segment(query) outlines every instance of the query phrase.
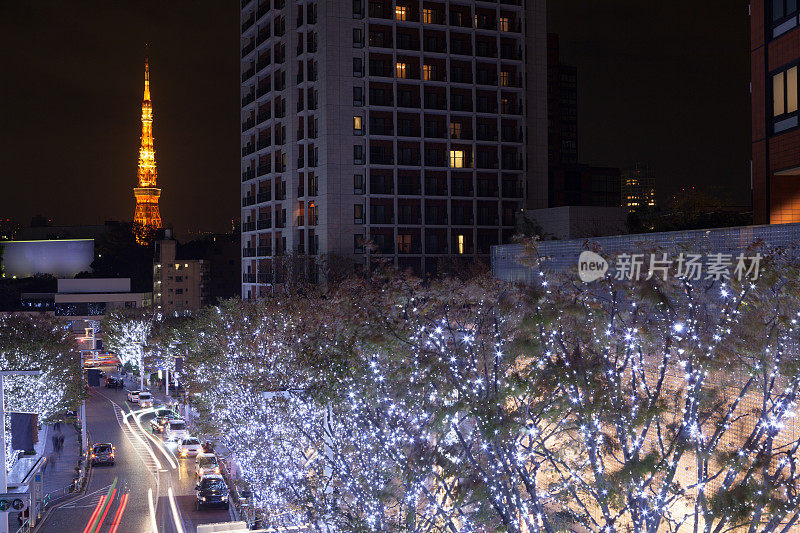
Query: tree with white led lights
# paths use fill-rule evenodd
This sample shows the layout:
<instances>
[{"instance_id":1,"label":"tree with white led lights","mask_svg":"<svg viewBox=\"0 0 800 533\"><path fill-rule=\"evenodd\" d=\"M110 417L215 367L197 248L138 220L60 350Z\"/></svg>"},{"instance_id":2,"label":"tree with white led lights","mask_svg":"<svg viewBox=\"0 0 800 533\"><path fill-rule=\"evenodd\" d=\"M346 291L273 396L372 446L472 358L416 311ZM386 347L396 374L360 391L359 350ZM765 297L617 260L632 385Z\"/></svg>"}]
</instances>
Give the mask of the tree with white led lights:
<instances>
[{"instance_id":1,"label":"tree with white led lights","mask_svg":"<svg viewBox=\"0 0 800 533\"><path fill-rule=\"evenodd\" d=\"M134 364L139 368L141 388L144 388L144 369L145 349L157 316L148 310L127 310L120 309L109 312L104 318L101 327L109 349L117 355L123 365L129 363Z\"/></svg>"},{"instance_id":2,"label":"tree with white led lights","mask_svg":"<svg viewBox=\"0 0 800 533\"><path fill-rule=\"evenodd\" d=\"M798 526L798 457L800 434L796 419L800 375L798 331L800 283L796 264L776 253L765 260L759 280L683 279L677 273L636 282L607 279L586 285L544 272L535 286L517 286L485 278L426 282L381 270L371 279L353 279L321 295L311 294L243 302L230 301L209 309L179 326L188 356L186 370L203 425L236 456L244 478L270 525L297 525L353 531L622 531L791 531Z\"/></svg>"},{"instance_id":3,"label":"tree with white led lights","mask_svg":"<svg viewBox=\"0 0 800 533\"><path fill-rule=\"evenodd\" d=\"M41 370L41 374L34 376L7 376L3 378L6 412L36 413L42 421L66 410L76 409L84 394L84 383L79 352L75 339L64 322L50 316L19 313L0 315L0 370ZM6 431L7 467L17 458L10 448L11 431Z\"/></svg>"}]
</instances>

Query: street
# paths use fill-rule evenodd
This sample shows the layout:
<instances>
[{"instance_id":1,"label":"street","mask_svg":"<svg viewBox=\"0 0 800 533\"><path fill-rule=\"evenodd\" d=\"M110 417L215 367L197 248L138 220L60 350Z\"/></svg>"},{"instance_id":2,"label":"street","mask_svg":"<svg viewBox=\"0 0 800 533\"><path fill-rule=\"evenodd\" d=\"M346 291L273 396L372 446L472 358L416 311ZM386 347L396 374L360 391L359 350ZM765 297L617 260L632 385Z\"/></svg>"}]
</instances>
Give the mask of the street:
<instances>
[{"instance_id":1,"label":"street","mask_svg":"<svg viewBox=\"0 0 800 533\"><path fill-rule=\"evenodd\" d=\"M100 518L100 526L95 531L104 533L153 532L186 533L195 532L197 524L232 521L230 511L222 509L195 510L195 485L194 458L180 459L162 443L159 435L152 435L149 429L150 409L140 410L126 404L126 390L116 390L103 387L92 387L86 404L87 422L90 443L111 442L116 448L116 464L112 466L100 465L93 467L88 488L82 496L54 510L48 517L41 530L47 532L69 532L88 531L87 525Z\"/></svg>"}]
</instances>

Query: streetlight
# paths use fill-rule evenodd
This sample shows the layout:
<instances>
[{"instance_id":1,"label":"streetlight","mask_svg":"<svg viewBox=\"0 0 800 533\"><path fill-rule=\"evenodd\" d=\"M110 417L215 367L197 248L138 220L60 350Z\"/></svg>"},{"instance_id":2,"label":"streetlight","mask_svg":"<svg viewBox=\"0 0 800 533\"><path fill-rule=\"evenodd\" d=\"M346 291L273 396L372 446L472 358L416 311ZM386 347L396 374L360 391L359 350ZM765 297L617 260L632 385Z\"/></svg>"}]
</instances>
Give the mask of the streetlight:
<instances>
[{"instance_id":1,"label":"streetlight","mask_svg":"<svg viewBox=\"0 0 800 533\"><path fill-rule=\"evenodd\" d=\"M14 375L41 375L41 370L20 370L16 371L0 371L0 466L0 493L6 494L8 490L7 480L6 459L6 443L4 392L4 377ZM8 533L8 519L5 510L0 513L0 533Z\"/></svg>"}]
</instances>

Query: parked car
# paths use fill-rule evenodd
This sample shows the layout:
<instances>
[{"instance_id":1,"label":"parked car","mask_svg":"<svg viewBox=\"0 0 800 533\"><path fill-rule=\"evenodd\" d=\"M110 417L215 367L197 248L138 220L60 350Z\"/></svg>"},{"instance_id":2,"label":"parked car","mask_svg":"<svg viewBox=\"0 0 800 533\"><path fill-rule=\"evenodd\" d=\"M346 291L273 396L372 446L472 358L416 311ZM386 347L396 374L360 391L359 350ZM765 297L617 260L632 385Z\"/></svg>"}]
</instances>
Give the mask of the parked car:
<instances>
[{"instance_id":1,"label":"parked car","mask_svg":"<svg viewBox=\"0 0 800 533\"><path fill-rule=\"evenodd\" d=\"M206 507L221 507L225 509L229 509L228 494L227 487L221 475L217 474L205 475L198 481L196 488L196 510Z\"/></svg>"},{"instance_id":2,"label":"parked car","mask_svg":"<svg viewBox=\"0 0 800 533\"><path fill-rule=\"evenodd\" d=\"M195 437L190 437L186 438L183 438L179 440L177 451L180 457L186 457L190 456L194 457L202 452L202 447L199 440Z\"/></svg>"},{"instance_id":3,"label":"parked car","mask_svg":"<svg viewBox=\"0 0 800 533\"><path fill-rule=\"evenodd\" d=\"M96 443L91 447L90 461L92 466L99 464L104 464L115 465L115 447L110 443Z\"/></svg>"},{"instance_id":4,"label":"parked car","mask_svg":"<svg viewBox=\"0 0 800 533\"><path fill-rule=\"evenodd\" d=\"M110 376L105 379L105 385L107 388L118 389L122 389L124 386L123 380L118 377Z\"/></svg>"},{"instance_id":5,"label":"parked car","mask_svg":"<svg viewBox=\"0 0 800 533\"><path fill-rule=\"evenodd\" d=\"M195 463L196 478L199 480L201 478L205 475L216 474L220 474L220 467L216 455L208 453L201 453L197 455Z\"/></svg>"},{"instance_id":6,"label":"parked car","mask_svg":"<svg viewBox=\"0 0 800 533\"><path fill-rule=\"evenodd\" d=\"M167 423L164 429L164 439L170 441L177 441L183 438L188 438L190 435L187 429L185 420L179 419L170 419Z\"/></svg>"},{"instance_id":7,"label":"parked car","mask_svg":"<svg viewBox=\"0 0 800 533\"><path fill-rule=\"evenodd\" d=\"M139 395L141 391L137 390L130 390L132 391L128 391L127 398L130 403L133 403L138 404Z\"/></svg>"},{"instance_id":8,"label":"parked car","mask_svg":"<svg viewBox=\"0 0 800 533\"><path fill-rule=\"evenodd\" d=\"M145 408L153 406L153 401L151 393L146 391L141 391L138 396L138 403L141 407Z\"/></svg>"}]
</instances>

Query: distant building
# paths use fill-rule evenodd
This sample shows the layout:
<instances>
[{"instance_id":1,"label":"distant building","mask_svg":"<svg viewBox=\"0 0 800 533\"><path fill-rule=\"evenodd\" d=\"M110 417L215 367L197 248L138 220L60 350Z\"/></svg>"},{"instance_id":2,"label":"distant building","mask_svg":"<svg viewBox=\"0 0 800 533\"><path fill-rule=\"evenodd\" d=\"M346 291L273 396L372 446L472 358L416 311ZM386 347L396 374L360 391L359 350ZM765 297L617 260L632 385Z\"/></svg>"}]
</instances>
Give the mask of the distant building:
<instances>
[{"instance_id":1,"label":"distant building","mask_svg":"<svg viewBox=\"0 0 800 533\"><path fill-rule=\"evenodd\" d=\"M33 276L37 274L47 274L57 277L72 277L81 272L89 272L94 258L94 239L60 239L58 240L40 240L10 241L0 242L0 246L3 250L0 258L2 262L2 278L24 278Z\"/></svg>"},{"instance_id":2,"label":"distant building","mask_svg":"<svg viewBox=\"0 0 800 533\"><path fill-rule=\"evenodd\" d=\"M620 195L620 172L618 168L593 166L579 163L578 136L578 73L576 67L563 64L560 59L559 36L551 33L547 35L547 87L548 109L548 198L547 205L551 208L567 206L596 207L618 207ZM553 216L561 217L564 210Z\"/></svg>"},{"instance_id":3,"label":"distant building","mask_svg":"<svg viewBox=\"0 0 800 533\"><path fill-rule=\"evenodd\" d=\"M207 285L209 274L209 264L202 259L179 259L177 252L178 242L171 238L171 233L168 229L164 239L155 242L155 255L153 269L153 294L155 310L168 315L175 313L195 312L201 309L208 302L208 292Z\"/></svg>"},{"instance_id":4,"label":"distant building","mask_svg":"<svg viewBox=\"0 0 800 533\"><path fill-rule=\"evenodd\" d=\"M5 241L17 239L17 235L20 228L20 224L9 218L4 219L0 219L0 241Z\"/></svg>"},{"instance_id":5,"label":"distant building","mask_svg":"<svg viewBox=\"0 0 800 533\"><path fill-rule=\"evenodd\" d=\"M560 58L559 35L551 33L547 33L547 77L548 123L548 163L551 168L565 165L578 163L578 142L577 119L578 110L577 81L577 67L561 63Z\"/></svg>"},{"instance_id":6,"label":"distant building","mask_svg":"<svg viewBox=\"0 0 800 533\"><path fill-rule=\"evenodd\" d=\"M652 209L656 207L655 190L655 180L649 168L643 164L639 163L623 171L621 179L621 205L630 213L646 209Z\"/></svg>"},{"instance_id":7,"label":"distant building","mask_svg":"<svg viewBox=\"0 0 800 533\"><path fill-rule=\"evenodd\" d=\"M776 224L800 222L800 117L798 109L798 73L800 56L798 16L800 12L797 2L792 0L750 0L751 39L752 172L754 224Z\"/></svg>"},{"instance_id":8,"label":"distant building","mask_svg":"<svg viewBox=\"0 0 800 533\"><path fill-rule=\"evenodd\" d=\"M131 282L130 278L81 278L77 279L57 279L57 293L21 293L22 311L49 311L72 322L75 327L83 327L78 322L97 319L113 309L118 308L132 309L152 305L152 295L148 293L131 293Z\"/></svg>"}]
</instances>

